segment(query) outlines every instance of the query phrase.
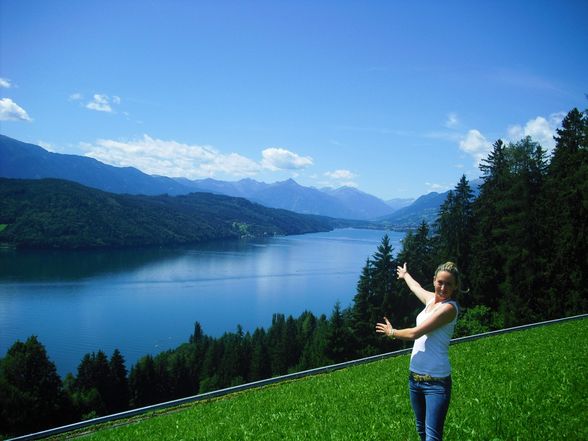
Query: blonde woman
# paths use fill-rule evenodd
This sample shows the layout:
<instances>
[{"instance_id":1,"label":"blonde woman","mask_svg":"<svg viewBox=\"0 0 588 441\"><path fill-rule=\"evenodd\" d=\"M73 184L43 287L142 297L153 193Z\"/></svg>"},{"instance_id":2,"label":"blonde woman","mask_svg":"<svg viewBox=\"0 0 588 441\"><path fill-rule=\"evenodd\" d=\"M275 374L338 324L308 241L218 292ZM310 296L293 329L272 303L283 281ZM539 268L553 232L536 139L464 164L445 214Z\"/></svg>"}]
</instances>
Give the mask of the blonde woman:
<instances>
[{"instance_id":1,"label":"blonde woman","mask_svg":"<svg viewBox=\"0 0 588 441\"><path fill-rule=\"evenodd\" d=\"M427 291L408 273L406 264L397 267L397 277L405 281L407 285L425 306L417 317L415 327L395 330L389 320L384 316L384 322L376 324L376 331L389 337L403 340L414 341L410 364L409 387L411 404L414 411L417 431L422 441L442 441L443 428L451 396L451 368L448 355L448 346L453 334L459 311L459 307L456 301L451 298L460 288L460 275L455 263L448 262L438 267L433 278L434 292Z\"/></svg>"}]
</instances>

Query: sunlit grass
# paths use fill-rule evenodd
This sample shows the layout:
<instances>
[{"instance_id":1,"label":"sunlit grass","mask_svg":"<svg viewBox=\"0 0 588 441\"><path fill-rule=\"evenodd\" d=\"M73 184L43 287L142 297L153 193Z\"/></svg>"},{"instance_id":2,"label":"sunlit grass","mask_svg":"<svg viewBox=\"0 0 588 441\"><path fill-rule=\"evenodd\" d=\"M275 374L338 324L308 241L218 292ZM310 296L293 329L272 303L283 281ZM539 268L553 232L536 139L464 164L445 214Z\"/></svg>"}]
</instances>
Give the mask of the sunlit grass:
<instances>
[{"instance_id":1,"label":"sunlit grass","mask_svg":"<svg viewBox=\"0 0 588 441\"><path fill-rule=\"evenodd\" d=\"M237 394L224 398L195 404L161 415L113 428L105 428L84 437L90 440L410 440L417 440L407 390L408 355ZM588 401L586 373L588 369L588 344L585 337L588 326L588 319L560 324L502 335L452 346L450 350L454 373L453 397L446 425L445 440L571 440L588 439Z\"/></svg>"}]
</instances>

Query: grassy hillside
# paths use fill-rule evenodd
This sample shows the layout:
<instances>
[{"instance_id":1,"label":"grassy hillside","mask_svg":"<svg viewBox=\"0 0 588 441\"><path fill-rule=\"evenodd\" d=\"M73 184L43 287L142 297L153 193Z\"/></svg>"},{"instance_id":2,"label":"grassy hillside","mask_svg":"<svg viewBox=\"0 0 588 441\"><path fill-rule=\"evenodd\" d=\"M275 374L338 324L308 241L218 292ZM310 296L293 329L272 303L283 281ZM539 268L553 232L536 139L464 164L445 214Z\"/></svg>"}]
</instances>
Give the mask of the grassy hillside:
<instances>
[{"instance_id":1,"label":"grassy hillside","mask_svg":"<svg viewBox=\"0 0 588 441\"><path fill-rule=\"evenodd\" d=\"M340 440L417 440L407 390L408 355L233 395L225 398L192 404L151 418L135 421L116 427L105 427L84 437L89 440ZM585 375L588 370L588 341L584 337L588 331L588 319L575 321L501 335L452 346L450 352L454 373L454 390L445 432L447 440L571 440L588 439L586 420L588 409L587 381Z\"/></svg>"},{"instance_id":2,"label":"grassy hillside","mask_svg":"<svg viewBox=\"0 0 588 441\"><path fill-rule=\"evenodd\" d=\"M196 193L180 196L150 196L113 194L89 188L73 182L53 179L34 180L0 179L0 243L25 248L83 248L186 244L214 240L254 236L299 234L332 229L331 221L327 218L301 215L287 211L267 208L244 199L205 193Z\"/></svg>"}]
</instances>

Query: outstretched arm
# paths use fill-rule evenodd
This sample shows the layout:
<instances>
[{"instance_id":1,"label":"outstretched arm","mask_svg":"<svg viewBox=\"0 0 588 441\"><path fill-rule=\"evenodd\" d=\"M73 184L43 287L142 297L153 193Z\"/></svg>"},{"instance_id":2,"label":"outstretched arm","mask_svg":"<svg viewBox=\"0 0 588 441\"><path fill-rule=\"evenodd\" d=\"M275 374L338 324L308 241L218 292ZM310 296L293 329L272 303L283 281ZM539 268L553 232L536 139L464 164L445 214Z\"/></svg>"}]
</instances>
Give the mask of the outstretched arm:
<instances>
[{"instance_id":1,"label":"outstretched arm","mask_svg":"<svg viewBox=\"0 0 588 441\"><path fill-rule=\"evenodd\" d=\"M407 270L407 265L405 262L402 267L400 266L397 267L397 275L399 279L404 279L404 280L409 288L419 299L422 303L426 305L430 299L434 296L434 293L426 290L415 280L412 277Z\"/></svg>"},{"instance_id":2,"label":"outstretched arm","mask_svg":"<svg viewBox=\"0 0 588 441\"><path fill-rule=\"evenodd\" d=\"M398 329L394 329L388 319L384 316L384 323L378 323L376 326L376 332L380 333L392 338L397 338L401 340L415 340L426 334L431 332L449 323L455 319L457 312L455 308L452 304L448 303L442 305L436 309L434 313L419 325L412 328Z\"/></svg>"}]
</instances>

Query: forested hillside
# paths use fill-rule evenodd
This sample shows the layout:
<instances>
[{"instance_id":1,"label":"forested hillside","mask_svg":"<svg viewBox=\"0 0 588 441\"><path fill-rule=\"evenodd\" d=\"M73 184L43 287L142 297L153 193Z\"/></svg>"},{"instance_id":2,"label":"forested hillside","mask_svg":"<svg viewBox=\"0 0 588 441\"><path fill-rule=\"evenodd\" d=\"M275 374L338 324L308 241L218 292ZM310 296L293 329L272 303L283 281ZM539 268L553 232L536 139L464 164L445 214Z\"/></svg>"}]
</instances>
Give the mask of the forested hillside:
<instances>
[{"instance_id":1,"label":"forested hillside","mask_svg":"<svg viewBox=\"0 0 588 441\"><path fill-rule=\"evenodd\" d=\"M397 349L406 343L376 336L373 326L386 314L395 328L413 326L417 310L422 307L403 282L396 279L395 268L405 261L412 276L430 291L435 269L440 262L455 260L465 277L464 288L470 288L456 296L461 305L456 336L584 313L588 311L587 272L588 260L588 115L573 108L564 119L556 137L556 148L550 158L541 146L528 137L513 143L495 142L492 152L482 163L483 183L476 199L465 175L448 195L433 225L423 224L405 237L401 250L395 258L387 235L364 266L353 302L349 307L334 306L331 316L316 317L309 311L296 318L275 314L270 328L244 332L241 327L218 338L208 337L198 323L185 345L155 356L146 355L127 373L123 356L116 350L110 359L102 352L87 354L80 363L77 374L68 376L62 383L39 340L32 336L26 343L16 342L0 364L0 409L5 409L0 432L15 433L37 429L94 415L100 415L268 377ZM168 198L155 198L150 204L164 204Z\"/></svg>"},{"instance_id":2,"label":"forested hillside","mask_svg":"<svg viewBox=\"0 0 588 441\"><path fill-rule=\"evenodd\" d=\"M187 244L213 240L254 236L299 234L333 229L330 219L313 216L308 216L262 206L243 199L205 193L194 193L178 196L166 196L117 195L90 188L72 182L52 179L34 180L0 179L0 243L18 247L57 248L89 248Z\"/></svg>"}]
</instances>

